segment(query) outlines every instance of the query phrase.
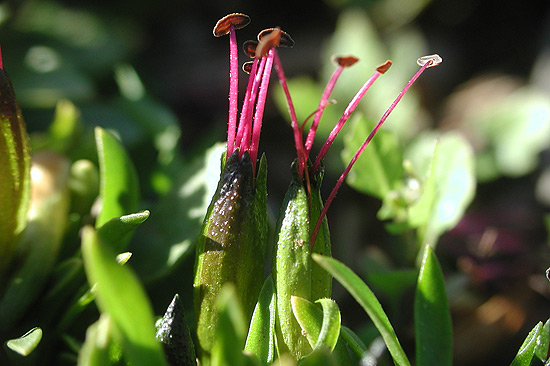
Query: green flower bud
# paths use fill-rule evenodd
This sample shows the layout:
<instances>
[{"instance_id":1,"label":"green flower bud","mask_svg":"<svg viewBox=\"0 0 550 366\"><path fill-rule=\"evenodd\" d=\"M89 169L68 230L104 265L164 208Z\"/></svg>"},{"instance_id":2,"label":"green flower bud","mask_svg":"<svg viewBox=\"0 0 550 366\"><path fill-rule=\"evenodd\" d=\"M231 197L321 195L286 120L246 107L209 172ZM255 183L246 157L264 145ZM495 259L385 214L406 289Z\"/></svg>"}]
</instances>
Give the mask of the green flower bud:
<instances>
[{"instance_id":1,"label":"green flower bud","mask_svg":"<svg viewBox=\"0 0 550 366\"><path fill-rule=\"evenodd\" d=\"M222 170L218 187L206 215L198 242L195 266L194 297L195 319L199 349L203 358L208 358L213 344L217 317L215 306L216 299L223 285L229 282L234 285L237 297L242 305L247 320L250 319L264 279L264 260L266 247L267 225L266 186L266 162L263 156L260 162L257 176L254 180L253 168L248 151L239 159L237 149L227 160Z\"/></svg>"},{"instance_id":2,"label":"green flower bud","mask_svg":"<svg viewBox=\"0 0 550 366\"><path fill-rule=\"evenodd\" d=\"M287 191L279 216L276 233L276 243L274 256L273 273L277 295L277 319L276 324L279 353L290 352L297 360L312 351L307 338L301 333L301 328L296 320L291 307L291 296L297 296L312 301L331 296L331 276L311 260L311 251L325 255L330 255L330 241L326 219L321 227L321 232L312 248L310 240L312 231L319 216L322 206L319 189L322 179L322 172L318 173L312 180L310 194L299 175L296 162L293 166L293 178Z\"/></svg>"},{"instance_id":3,"label":"green flower bud","mask_svg":"<svg viewBox=\"0 0 550 366\"><path fill-rule=\"evenodd\" d=\"M0 279L5 271L13 252L17 235L22 231L26 224L26 215L28 208L30 184L30 150L29 141L21 111L17 103L12 85L5 71L2 67L0 55L0 170L1 174L0 183Z\"/></svg>"}]
</instances>

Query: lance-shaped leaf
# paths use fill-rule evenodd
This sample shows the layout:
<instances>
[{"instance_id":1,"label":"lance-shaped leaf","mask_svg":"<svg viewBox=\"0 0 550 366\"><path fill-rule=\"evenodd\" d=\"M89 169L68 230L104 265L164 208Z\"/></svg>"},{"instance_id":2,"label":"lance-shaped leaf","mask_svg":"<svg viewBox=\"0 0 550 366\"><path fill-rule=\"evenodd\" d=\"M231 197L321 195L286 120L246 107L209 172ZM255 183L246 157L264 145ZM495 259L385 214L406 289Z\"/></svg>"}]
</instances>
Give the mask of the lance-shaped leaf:
<instances>
[{"instance_id":1,"label":"lance-shaped leaf","mask_svg":"<svg viewBox=\"0 0 550 366\"><path fill-rule=\"evenodd\" d=\"M110 364L109 347L112 340L111 330L112 328L111 318L103 314L98 321L88 327L86 331L86 336L85 341L79 351L77 366L101 366Z\"/></svg>"},{"instance_id":2,"label":"lance-shaped leaf","mask_svg":"<svg viewBox=\"0 0 550 366\"><path fill-rule=\"evenodd\" d=\"M198 344L201 350L201 357L207 357L213 345L218 314L215 310L216 299L223 285L227 283L234 284L237 297L242 305L246 320L250 319L263 283L264 264L267 230L266 183L266 162L264 157L261 159L256 178L254 178L252 163L246 151L240 160L237 152L228 158L222 170L218 187L207 212L198 242L195 266L194 294L195 316Z\"/></svg>"},{"instance_id":3,"label":"lance-shaped leaf","mask_svg":"<svg viewBox=\"0 0 550 366\"><path fill-rule=\"evenodd\" d=\"M450 311L448 304L443 275L436 257L430 246L427 246L422 264L421 264L416 291L414 304L416 352L416 362L417 366L438 365L444 366L452 364L452 327Z\"/></svg>"},{"instance_id":4,"label":"lance-shaped leaf","mask_svg":"<svg viewBox=\"0 0 550 366\"><path fill-rule=\"evenodd\" d=\"M242 310L234 286L229 283L224 285L220 292L215 304L218 315L218 321L215 327L215 338L212 353L211 366L237 366L245 364L245 358L242 353L246 334L246 325Z\"/></svg>"},{"instance_id":5,"label":"lance-shaped leaf","mask_svg":"<svg viewBox=\"0 0 550 366\"><path fill-rule=\"evenodd\" d=\"M332 258L322 256L314 254L313 259L338 280L363 308L369 316L382 336L394 361L398 365L411 365L399 342L392 326L388 318L379 302L373 293L365 283L350 269L342 263Z\"/></svg>"},{"instance_id":6,"label":"lance-shaped leaf","mask_svg":"<svg viewBox=\"0 0 550 366\"><path fill-rule=\"evenodd\" d=\"M23 356L27 356L33 352L39 344L42 338L43 333L41 328L35 327L30 330L22 336L17 338L8 340L6 343L6 347L16 353Z\"/></svg>"},{"instance_id":7,"label":"lance-shaped leaf","mask_svg":"<svg viewBox=\"0 0 550 366\"><path fill-rule=\"evenodd\" d=\"M517 354L513 360L510 366L530 366L532 361L535 356L535 352L537 348L537 342L543 329L543 323L539 322L529 333L520 348Z\"/></svg>"},{"instance_id":8,"label":"lance-shaped leaf","mask_svg":"<svg viewBox=\"0 0 550 366\"><path fill-rule=\"evenodd\" d=\"M270 274L266 279L263 286L251 320L248 334L244 349L252 353L265 365L271 364L275 357L275 331L276 309L276 295L274 291L274 286L272 277Z\"/></svg>"},{"instance_id":9,"label":"lance-shaped leaf","mask_svg":"<svg viewBox=\"0 0 550 366\"><path fill-rule=\"evenodd\" d=\"M136 211L139 199L139 190L137 174L133 165L122 145L113 135L100 127L96 127L95 133L100 169L100 188L101 210L96 220L96 227L100 227L110 219L130 214Z\"/></svg>"},{"instance_id":10,"label":"lance-shaped leaf","mask_svg":"<svg viewBox=\"0 0 550 366\"><path fill-rule=\"evenodd\" d=\"M121 266L115 260L115 254L105 245L92 227L84 227L82 233L82 253L89 284L94 287L95 300L101 312L109 315L115 328L114 335L123 348L125 359L135 365L167 365L164 356L160 343L155 340L155 332L152 308L143 288L135 275L128 266Z\"/></svg>"},{"instance_id":11,"label":"lance-shaped leaf","mask_svg":"<svg viewBox=\"0 0 550 366\"><path fill-rule=\"evenodd\" d=\"M1 55L0 58L0 170L2 177L0 181L0 279L5 269L15 247L15 239L25 226L28 207L30 183L30 150L29 141L21 111L17 103L12 85L5 71L1 66Z\"/></svg>"}]
</instances>

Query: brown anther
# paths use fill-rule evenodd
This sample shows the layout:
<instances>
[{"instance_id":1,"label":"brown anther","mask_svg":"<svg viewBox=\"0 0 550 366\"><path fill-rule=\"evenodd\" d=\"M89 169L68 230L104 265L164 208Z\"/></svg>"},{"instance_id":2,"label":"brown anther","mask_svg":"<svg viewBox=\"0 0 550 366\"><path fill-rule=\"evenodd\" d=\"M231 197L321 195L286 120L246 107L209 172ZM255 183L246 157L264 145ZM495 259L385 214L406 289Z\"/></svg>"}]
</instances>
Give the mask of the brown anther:
<instances>
[{"instance_id":1,"label":"brown anther","mask_svg":"<svg viewBox=\"0 0 550 366\"><path fill-rule=\"evenodd\" d=\"M392 61L391 60L387 60L385 63L377 67L376 70L378 72L381 74L383 74L391 67L392 63Z\"/></svg>"},{"instance_id":2,"label":"brown anther","mask_svg":"<svg viewBox=\"0 0 550 366\"><path fill-rule=\"evenodd\" d=\"M249 40L245 42L244 41L243 48L244 52L248 57L253 58L254 58L256 53L256 49L258 45L258 42L253 40Z\"/></svg>"},{"instance_id":3,"label":"brown anther","mask_svg":"<svg viewBox=\"0 0 550 366\"><path fill-rule=\"evenodd\" d=\"M232 25L233 25L234 29L239 29L243 28L249 24L251 20L249 16L241 13L233 13L227 15L219 20L216 24L213 30L214 37L219 37L225 35L229 33Z\"/></svg>"},{"instance_id":4,"label":"brown anther","mask_svg":"<svg viewBox=\"0 0 550 366\"><path fill-rule=\"evenodd\" d=\"M274 28L271 28L265 29L260 32L257 37L260 42L263 38L264 37L270 34L275 30L278 29L280 32L280 40L278 45L276 46L281 47L292 48L295 44L294 40L292 38L287 32L283 31L278 27Z\"/></svg>"},{"instance_id":5,"label":"brown anther","mask_svg":"<svg viewBox=\"0 0 550 366\"><path fill-rule=\"evenodd\" d=\"M353 56L344 56L346 57L340 56L334 56L333 59L333 61L337 63L340 66L345 67L349 67L355 64L359 59Z\"/></svg>"},{"instance_id":6,"label":"brown anther","mask_svg":"<svg viewBox=\"0 0 550 366\"><path fill-rule=\"evenodd\" d=\"M252 69L253 63L253 61L248 61L244 63L243 62L242 69L245 73L250 74Z\"/></svg>"},{"instance_id":7,"label":"brown anther","mask_svg":"<svg viewBox=\"0 0 550 366\"><path fill-rule=\"evenodd\" d=\"M259 42L256 48L255 57L260 58L266 55L269 50L273 47L277 47L279 45L281 32L280 28L276 27L268 33L263 35L262 37L257 37L259 38Z\"/></svg>"}]
</instances>

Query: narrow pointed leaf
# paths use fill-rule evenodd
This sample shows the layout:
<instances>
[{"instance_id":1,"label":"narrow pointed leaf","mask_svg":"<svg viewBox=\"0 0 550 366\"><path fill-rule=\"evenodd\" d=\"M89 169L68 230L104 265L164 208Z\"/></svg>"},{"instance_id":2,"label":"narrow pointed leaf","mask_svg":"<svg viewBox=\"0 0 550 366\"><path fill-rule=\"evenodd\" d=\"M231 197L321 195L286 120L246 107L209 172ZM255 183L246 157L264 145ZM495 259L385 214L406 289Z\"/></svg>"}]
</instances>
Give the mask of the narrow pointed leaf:
<instances>
[{"instance_id":1,"label":"narrow pointed leaf","mask_svg":"<svg viewBox=\"0 0 550 366\"><path fill-rule=\"evenodd\" d=\"M399 342L392 326L388 318L379 302L373 293L365 283L350 269L342 263L332 258L322 256L313 254L313 259L326 270L333 275L335 279L339 281L365 310L382 336L394 361L398 365L411 365Z\"/></svg>"},{"instance_id":2,"label":"narrow pointed leaf","mask_svg":"<svg viewBox=\"0 0 550 366\"><path fill-rule=\"evenodd\" d=\"M545 323L538 337L536 346L535 351L535 356L542 362L546 361L549 348L550 338L550 318Z\"/></svg>"},{"instance_id":3,"label":"narrow pointed leaf","mask_svg":"<svg viewBox=\"0 0 550 366\"><path fill-rule=\"evenodd\" d=\"M94 290L96 302L101 312L109 314L116 329L115 334L119 337L119 341L123 347L125 358L135 366L144 365L166 365L161 345L155 339L155 333L153 313L151 306L143 288L135 275L128 266L122 266L116 263L114 253L102 242L94 229L90 227L84 227L82 234L82 252L86 272L90 286L96 285Z\"/></svg>"},{"instance_id":4,"label":"narrow pointed leaf","mask_svg":"<svg viewBox=\"0 0 550 366\"><path fill-rule=\"evenodd\" d=\"M537 347L537 340L540 334L543 329L543 323L539 322L529 333L520 348L517 354L511 364L511 366L530 366L532 360L535 355L535 351Z\"/></svg>"},{"instance_id":5,"label":"narrow pointed leaf","mask_svg":"<svg viewBox=\"0 0 550 366\"><path fill-rule=\"evenodd\" d=\"M86 331L86 338L82 346L79 351L77 366L102 366L111 364L109 354L109 346L112 340L111 331L112 326L110 317L106 316L101 316L99 320L88 327Z\"/></svg>"},{"instance_id":6,"label":"narrow pointed leaf","mask_svg":"<svg viewBox=\"0 0 550 366\"><path fill-rule=\"evenodd\" d=\"M274 291L274 286L272 277L270 274L265 281L260 294L258 302L254 310L251 321L245 346L245 350L250 352L257 356L260 361L265 365L272 363L275 357L275 335L276 303L276 295Z\"/></svg>"},{"instance_id":7,"label":"narrow pointed leaf","mask_svg":"<svg viewBox=\"0 0 550 366\"><path fill-rule=\"evenodd\" d=\"M216 310L218 313L218 320L215 326L215 333L214 344L212 350L211 366L239 366L244 365L245 361L242 351L245 342L246 330L246 326L241 307L238 301L233 284L226 284L221 290L216 302Z\"/></svg>"},{"instance_id":8,"label":"narrow pointed leaf","mask_svg":"<svg viewBox=\"0 0 550 366\"><path fill-rule=\"evenodd\" d=\"M22 336L21 337L9 340L6 343L6 347L15 352L23 356L27 356L32 353L39 344L42 338L43 333L41 328L35 327Z\"/></svg>"},{"instance_id":9,"label":"narrow pointed leaf","mask_svg":"<svg viewBox=\"0 0 550 366\"><path fill-rule=\"evenodd\" d=\"M362 357L364 353L368 349L364 342L360 339L358 335L353 332L350 328L343 326L341 328L341 336L345 343L354 354L358 357Z\"/></svg>"},{"instance_id":10,"label":"narrow pointed leaf","mask_svg":"<svg viewBox=\"0 0 550 366\"><path fill-rule=\"evenodd\" d=\"M421 366L438 365L443 366L452 364L452 325L443 276L440 266L432 249L428 246L421 266L416 290L414 307L416 350L416 365Z\"/></svg>"},{"instance_id":11,"label":"narrow pointed leaf","mask_svg":"<svg viewBox=\"0 0 550 366\"><path fill-rule=\"evenodd\" d=\"M98 228L98 233L104 242L109 244L114 252L119 252L125 249L125 243L127 243L131 235L138 226L147 220L150 214L148 210L143 211L111 219Z\"/></svg>"},{"instance_id":12,"label":"narrow pointed leaf","mask_svg":"<svg viewBox=\"0 0 550 366\"><path fill-rule=\"evenodd\" d=\"M120 141L116 139L113 135L100 127L96 127L95 133L100 169L100 196L102 204L101 210L96 220L96 227L100 227L110 219L130 214L136 211L139 199L139 190L137 174L131 161Z\"/></svg>"}]
</instances>

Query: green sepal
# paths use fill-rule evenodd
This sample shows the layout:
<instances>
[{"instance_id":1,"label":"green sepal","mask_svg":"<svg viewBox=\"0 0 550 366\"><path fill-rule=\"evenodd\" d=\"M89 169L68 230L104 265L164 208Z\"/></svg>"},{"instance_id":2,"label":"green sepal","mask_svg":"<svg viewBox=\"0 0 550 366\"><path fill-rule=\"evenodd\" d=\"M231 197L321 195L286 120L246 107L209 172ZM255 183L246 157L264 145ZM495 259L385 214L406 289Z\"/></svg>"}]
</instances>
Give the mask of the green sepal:
<instances>
[{"instance_id":1,"label":"green sepal","mask_svg":"<svg viewBox=\"0 0 550 366\"><path fill-rule=\"evenodd\" d=\"M238 300L234 285L229 282L223 286L215 303L215 309L218 314L218 322L214 325L215 331L215 338L212 349L210 366L244 366L247 358L243 355L242 350L244 345L246 333L246 325L241 306Z\"/></svg>"},{"instance_id":2,"label":"green sepal","mask_svg":"<svg viewBox=\"0 0 550 366\"><path fill-rule=\"evenodd\" d=\"M252 164L248 151L239 159L237 151L225 161L222 156L222 169L218 187L206 214L197 245L194 287L195 323L201 357L207 357L213 344L215 324L217 323L217 315L214 305L222 286L226 283L233 283L237 297L243 308L245 317L248 321L251 316L263 283L267 232L267 202L266 194L267 166L265 156L261 158L256 177L254 177Z\"/></svg>"},{"instance_id":3,"label":"green sepal","mask_svg":"<svg viewBox=\"0 0 550 366\"><path fill-rule=\"evenodd\" d=\"M270 274L266 279L263 286L257 303L253 313L244 349L255 355L264 366L272 363L275 357L275 330L276 308L276 297L273 280Z\"/></svg>"}]
</instances>

